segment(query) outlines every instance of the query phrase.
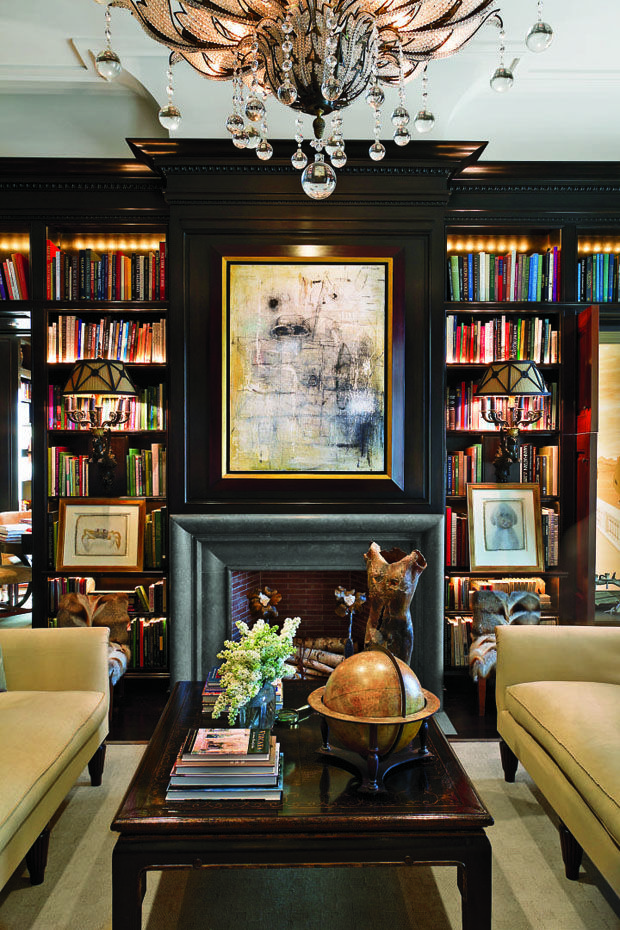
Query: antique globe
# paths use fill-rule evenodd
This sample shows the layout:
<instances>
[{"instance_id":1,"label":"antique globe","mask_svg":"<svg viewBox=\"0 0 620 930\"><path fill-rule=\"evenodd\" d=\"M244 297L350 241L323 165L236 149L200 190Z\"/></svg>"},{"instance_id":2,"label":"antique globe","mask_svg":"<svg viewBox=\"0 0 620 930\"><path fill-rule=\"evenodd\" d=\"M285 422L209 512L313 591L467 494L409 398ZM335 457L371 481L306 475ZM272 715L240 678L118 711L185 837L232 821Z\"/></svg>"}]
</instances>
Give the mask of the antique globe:
<instances>
[{"instance_id":1,"label":"antique globe","mask_svg":"<svg viewBox=\"0 0 620 930\"><path fill-rule=\"evenodd\" d=\"M410 667L387 650L380 647L355 654L342 662L331 674L325 687L315 690L309 697L309 702L328 722L330 736L347 749L358 753L365 757L374 752L381 758L398 752L409 744L417 734L424 719L434 713L439 707L439 699L422 688L417 677Z\"/></svg>"}]
</instances>

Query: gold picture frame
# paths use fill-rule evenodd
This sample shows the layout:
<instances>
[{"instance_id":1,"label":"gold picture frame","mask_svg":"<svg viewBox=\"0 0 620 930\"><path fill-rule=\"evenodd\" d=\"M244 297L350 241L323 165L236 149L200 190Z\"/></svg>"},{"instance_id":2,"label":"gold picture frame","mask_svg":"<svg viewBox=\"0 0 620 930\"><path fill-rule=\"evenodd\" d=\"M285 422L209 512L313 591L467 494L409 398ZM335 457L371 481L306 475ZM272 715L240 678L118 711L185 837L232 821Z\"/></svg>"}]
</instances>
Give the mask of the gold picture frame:
<instances>
[{"instance_id":1,"label":"gold picture frame","mask_svg":"<svg viewBox=\"0 0 620 930\"><path fill-rule=\"evenodd\" d=\"M539 572L545 569L542 537L540 489L538 484L504 483L467 484L468 527L471 571L482 572Z\"/></svg>"},{"instance_id":2,"label":"gold picture frame","mask_svg":"<svg viewBox=\"0 0 620 930\"><path fill-rule=\"evenodd\" d=\"M70 498L59 500L59 516L56 570L123 572L141 571L143 567L145 504L144 499L116 499Z\"/></svg>"},{"instance_id":3,"label":"gold picture frame","mask_svg":"<svg viewBox=\"0 0 620 930\"><path fill-rule=\"evenodd\" d=\"M302 256L272 255L225 255L222 260L222 478L227 479L393 479L393 399L392 372L394 281L394 258L389 255L332 255Z\"/></svg>"}]
</instances>

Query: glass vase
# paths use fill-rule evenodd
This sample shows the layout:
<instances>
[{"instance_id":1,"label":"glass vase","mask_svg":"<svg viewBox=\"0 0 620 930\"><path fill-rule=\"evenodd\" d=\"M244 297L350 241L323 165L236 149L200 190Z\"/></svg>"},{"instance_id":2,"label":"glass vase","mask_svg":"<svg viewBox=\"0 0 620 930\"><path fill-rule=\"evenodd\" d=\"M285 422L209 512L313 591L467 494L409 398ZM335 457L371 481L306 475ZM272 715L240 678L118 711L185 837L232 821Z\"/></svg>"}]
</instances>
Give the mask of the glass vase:
<instances>
[{"instance_id":1,"label":"glass vase","mask_svg":"<svg viewBox=\"0 0 620 930\"><path fill-rule=\"evenodd\" d=\"M275 723L276 709L276 695L275 686L270 682L266 682L258 693L239 709L237 727L246 728L271 729Z\"/></svg>"}]
</instances>

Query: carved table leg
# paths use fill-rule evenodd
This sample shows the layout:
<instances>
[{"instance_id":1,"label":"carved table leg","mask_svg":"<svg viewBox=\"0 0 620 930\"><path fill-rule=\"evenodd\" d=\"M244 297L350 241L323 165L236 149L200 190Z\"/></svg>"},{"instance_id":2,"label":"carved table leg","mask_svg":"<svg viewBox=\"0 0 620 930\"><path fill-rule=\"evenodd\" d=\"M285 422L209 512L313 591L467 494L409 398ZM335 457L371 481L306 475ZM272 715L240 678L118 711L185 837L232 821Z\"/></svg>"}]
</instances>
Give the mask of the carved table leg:
<instances>
[{"instance_id":1,"label":"carved table leg","mask_svg":"<svg viewBox=\"0 0 620 930\"><path fill-rule=\"evenodd\" d=\"M26 863L32 885L40 885L43 881L48 855L50 831L49 825L47 825L38 837L26 855Z\"/></svg>"},{"instance_id":2,"label":"carved table leg","mask_svg":"<svg viewBox=\"0 0 620 930\"><path fill-rule=\"evenodd\" d=\"M559 825L560 839L562 855L565 867L565 874L568 880L578 880L583 851L581 846L563 822L560 820Z\"/></svg>"},{"instance_id":3,"label":"carved table leg","mask_svg":"<svg viewBox=\"0 0 620 930\"><path fill-rule=\"evenodd\" d=\"M88 767L92 786L100 786L102 782L102 777L105 759L106 747L104 742L97 750L89 762Z\"/></svg>"},{"instance_id":4,"label":"carved table leg","mask_svg":"<svg viewBox=\"0 0 620 930\"><path fill-rule=\"evenodd\" d=\"M505 779L506 782L514 782L519 760L502 738L499 745L501 761Z\"/></svg>"}]
</instances>

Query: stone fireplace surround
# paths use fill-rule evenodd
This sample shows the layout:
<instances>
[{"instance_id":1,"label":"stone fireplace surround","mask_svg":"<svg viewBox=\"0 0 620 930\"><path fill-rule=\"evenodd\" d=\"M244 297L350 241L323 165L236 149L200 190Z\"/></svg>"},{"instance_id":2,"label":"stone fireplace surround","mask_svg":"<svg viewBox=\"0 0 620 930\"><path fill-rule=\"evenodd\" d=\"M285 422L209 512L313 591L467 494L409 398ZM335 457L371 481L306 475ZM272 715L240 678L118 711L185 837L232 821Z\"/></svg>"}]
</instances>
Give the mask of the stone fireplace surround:
<instances>
[{"instance_id":1,"label":"stone fireplace surround","mask_svg":"<svg viewBox=\"0 0 620 930\"><path fill-rule=\"evenodd\" d=\"M365 567L363 556L373 540L385 550L397 547L408 553L417 547L426 558L428 566L421 576L411 606L415 640L411 665L423 686L441 698L443 682L443 575L444 519L440 514L284 514L204 514L171 516L171 681L204 679L225 639L231 636L231 571L309 571L358 570Z\"/></svg>"}]
</instances>

